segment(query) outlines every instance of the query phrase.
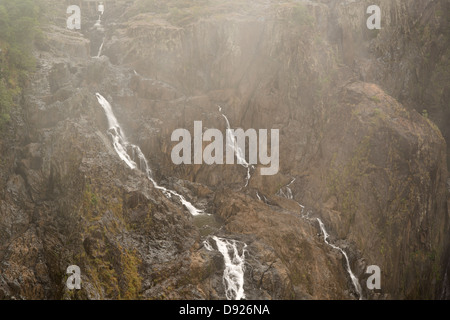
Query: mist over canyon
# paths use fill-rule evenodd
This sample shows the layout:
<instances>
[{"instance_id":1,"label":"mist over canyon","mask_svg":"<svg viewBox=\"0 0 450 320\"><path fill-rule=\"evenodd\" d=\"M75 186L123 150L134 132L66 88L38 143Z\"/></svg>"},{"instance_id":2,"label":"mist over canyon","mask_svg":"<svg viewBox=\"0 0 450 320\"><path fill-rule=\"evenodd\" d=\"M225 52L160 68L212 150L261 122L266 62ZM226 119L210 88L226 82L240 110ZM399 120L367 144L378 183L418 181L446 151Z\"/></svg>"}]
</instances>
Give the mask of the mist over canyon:
<instances>
[{"instance_id":1,"label":"mist over canyon","mask_svg":"<svg viewBox=\"0 0 450 320\"><path fill-rule=\"evenodd\" d=\"M450 126L450 0L312 0L308 1L236 0L156 0L104 1L103 14L95 1L39 1L32 11L27 0L0 1L0 26L14 26L0 29L0 153L0 299L344 299L450 299L449 156ZM14 58L25 61L12 44L15 32L31 20L16 18L36 13L39 31L28 43L34 65L24 72ZM381 29L368 28L368 6L381 7ZM68 266L80 267L81 289L68 289ZM66 10L72 5L80 7L80 27L67 28L76 11ZM381 271L380 286L369 287L371 272ZM181 133L190 135L179 148Z\"/></svg>"}]
</instances>

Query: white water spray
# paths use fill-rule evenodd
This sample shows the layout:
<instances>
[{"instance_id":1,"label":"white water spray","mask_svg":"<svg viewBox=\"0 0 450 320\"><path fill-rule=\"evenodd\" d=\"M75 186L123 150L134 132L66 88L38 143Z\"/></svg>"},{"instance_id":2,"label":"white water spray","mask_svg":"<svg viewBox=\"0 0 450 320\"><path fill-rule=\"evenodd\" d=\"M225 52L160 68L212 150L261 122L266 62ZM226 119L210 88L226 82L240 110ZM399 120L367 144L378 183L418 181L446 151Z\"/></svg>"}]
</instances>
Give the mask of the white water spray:
<instances>
[{"instance_id":1,"label":"white water spray","mask_svg":"<svg viewBox=\"0 0 450 320\"><path fill-rule=\"evenodd\" d=\"M98 18L98 19L94 25L94 29L95 28L100 31L104 31L102 24L101 25L102 21L101 22L102 14L104 13L101 13ZM100 57L102 52L106 37L104 37L98 51L97 55L94 57L98 58Z\"/></svg>"},{"instance_id":2,"label":"white water spray","mask_svg":"<svg viewBox=\"0 0 450 320\"><path fill-rule=\"evenodd\" d=\"M213 247L211 245L208 241L204 240L206 241L203 241L204 246L206 249L206 250L210 251L214 251Z\"/></svg>"},{"instance_id":3,"label":"white water spray","mask_svg":"<svg viewBox=\"0 0 450 320\"><path fill-rule=\"evenodd\" d=\"M349 260L348 256L344 250L328 241L329 235L325 228L324 224L320 218L316 218L324 238L324 242L331 247L336 250L340 251L344 257L346 261L346 269L351 279L353 285L361 301L363 299L362 290L357 277L354 274L351 269ZM310 218L311 211L308 211L304 214L305 206L296 201L296 203L300 206L301 210L301 218L311 221L315 219ZM293 197L289 197L289 194L292 195L292 193L289 187L295 180L295 178L284 188L288 188L289 192L283 192L280 188L279 195L283 196L289 199L293 199Z\"/></svg>"},{"instance_id":4,"label":"white water spray","mask_svg":"<svg viewBox=\"0 0 450 320\"><path fill-rule=\"evenodd\" d=\"M113 112L110 104L103 96L96 92L96 94L98 101L104 110L107 117L109 127L108 132L112 139L114 149L121 159L132 169L138 169L145 173L156 189L160 190L165 194L167 198L171 198L171 196L176 196L189 212L194 216L204 213L203 211L197 208L188 201L181 195L174 191L158 185L154 179L153 180L151 169L145 156L142 152L139 146L129 143ZM131 153L131 158L128 152L129 150Z\"/></svg>"},{"instance_id":5,"label":"white water spray","mask_svg":"<svg viewBox=\"0 0 450 320\"><path fill-rule=\"evenodd\" d=\"M226 298L229 300L240 300L245 298L244 286L245 260L245 256L247 244L238 241L221 238L214 236L212 238L216 243L218 249L224 259L225 267L223 276L223 280L225 288ZM205 248L210 251L213 251L212 246L205 240ZM240 255L238 247L240 243L242 247Z\"/></svg>"},{"instance_id":6,"label":"white water spray","mask_svg":"<svg viewBox=\"0 0 450 320\"><path fill-rule=\"evenodd\" d=\"M352 271L350 265L348 256L344 250L339 247L334 245L328 241L329 235L326 230L324 225L320 218L316 218L319 224L321 230L323 234L324 240L325 243L334 249L338 250L342 253L345 258L346 262L346 267L347 271L350 276L353 285L355 289L359 296L360 301L361 300L363 299L361 287L357 278Z\"/></svg>"},{"instance_id":7,"label":"white water spray","mask_svg":"<svg viewBox=\"0 0 450 320\"><path fill-rule=\"evenodd\" d=\"M290 186L295 182L296 178L293 178L289 184L281 188L280 189L277 194L279 196L281 196L291 200L293 199L293 194L291 189Z\"/></svg>"},{"instance_id":8,"label":"white water spray","mask_svg":"<svg viewBox=\"0 0 450 320\"><path fill-rule=\"evenodd\" d=\"M239 146L236 137L232 134L231 129L231 127L228 118L222 113L222 109L219 105L219 111L226 121L227 125L227 134L226 141L227 145L231 146L237 159L237 164L239 164L243 166L243 167L247 169L247 174L245 183L244 188L248 186L251 176L250 170L255 168L254 167L254 166L249 164L246 160L245 158L245 154L241 148Z\"/></svg>"},{"instance_id":9,"label":"white water spray","mask_svg":"<svg viewBox=\"0 0 450 320\"><path fill-rule=\"evenodd\" d=\"M103 47L105 42L105 38L104 38L100 47L98 53L96 57L99 58L101 55Z\"/></svg>"}]
</instances>

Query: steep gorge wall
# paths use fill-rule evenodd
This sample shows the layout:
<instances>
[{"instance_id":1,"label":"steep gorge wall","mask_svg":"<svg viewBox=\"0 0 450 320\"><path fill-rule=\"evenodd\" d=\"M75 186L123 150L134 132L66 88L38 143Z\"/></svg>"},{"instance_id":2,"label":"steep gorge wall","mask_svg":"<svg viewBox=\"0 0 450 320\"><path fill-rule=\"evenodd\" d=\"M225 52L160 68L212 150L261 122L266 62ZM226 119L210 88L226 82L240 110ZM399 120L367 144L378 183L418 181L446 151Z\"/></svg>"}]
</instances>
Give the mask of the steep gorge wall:
<instances>
[{"instance_id":1,"label":"steep gorge wall","mask_svg":"<svg viewBox=\"0 0 450 320\"><path fill-rule=\"evenodd\" d=\"M255 174L250 183L251 187L272 195L292 177L298 178L293 186L295 198L321 212L334 231L337 238L350 240L366 262L380 265L385 272L386 290L396 297L432 297L438 294L442 279L448 228L446 197L445 141L437 128L414 111L408 100L402 99L393 83L402 84L412 68L408 57L401 57L380 69L371 50L390 43L391 47L402 41L409 46L417 45L407 34L422 12L437 10L443 3L395 1L381 3L384 29L379 33L365 28L367 2L342 2L335 3L312 3L302 6L292 3L275 4L269 8L256 5L247 11L244 20L240 14L210 16L185 26L174 25L163 19L142 15L116 31L117 38L107 50L115 62L128 64L151 78L171 84L189 97L182 108L165 104L164 123L158 141L169 141L171 132L178 127L191 128L194 120L203 120L206 127L224 128L223 120L216 111L217 105L223 106L233 126L247 128L279 128L281 132L281 174L274 177L262 177ZM161 170L166 175L175 171L180 177L218 187L241 181L244 171L237 175L226 168L200 166L181 168L172 165L170 159L171 144L163 142L159 147L166 154L156 162L164 164ZM378 87L362 83L353 85L347 84L355 80L374 81L405 103L406 110ZM370 77L370 68L396 77L391 79ZM393 73L389 66L395 63L402 67L405 72ZM160 107L141 107L155 117ZM147 104L145 100L130 102L128 106ZM150 154L155 145L150 143L146 149ZM138 118L139 108L132 118ZM168 121L172 113L178 116ZM141 133L144 125L136 129Z\"/></svg>"},{"instance_id":2,"label":"steep gorge wall","mask_svg":"<svg viewBox=\"0 0 450 320\"><path fill-rule=\"evenodd\" d=\"M142 147L157 177L215 215L224 227L221 235L245 241L250 247L244 285L249 298L340 299L356 298L345 271L342 256L324 244L316 225L301 218L297 203L274 195L295 176L296 180L291 186L295 200L307 206L315 215L322 218L335 241L349 253L354 271L365 284L365 266L377 263L383 272L382 294L364 293L369 298L435 298L440 293L449 223L446 202L445 141L437 128L407 105L400 105L389 81L369 77L376 61L370 57L371 48L389 34L383 30L376 38L363 32L365 1L334 5L325 1L299 5L293 2L271 3L260 1L225 4L213 1L209 12L195 11L194 18L154 7L141 12L138 0L130 8L118 8L106 21L105 57L92 60L91 43L80 34L53 27L47 30L47 45L38 52L40 67L8 142L3 145L7 168L2 169L1 245L0 294L2 298L224 298L221 257L202 248L202 231L182 207L152 188L143 175L127 169L115 154L106 135L106 119L93 94L100 91L108 98L130 139ZM225 121L218 111L219 104L235 128L280 128L280 174L262 177L256 170L247 189L242 189L246 170L240 166L174 166L170 159L172 130L179 128L192 129L193 120L203 120L204 127L225 129ZM387 25L409 25L411 17L423 9L416 2L386 1L381 4L388 9ZM87 272L83 279L88 289L73 297L64 290L65 266L78 263ZM269 205L256 199L256 191L267 197ZM336 22L342 31L333 33Z\"/></svg>"},{"instance_id":3,"label":"steep gorge wall","mask_svg":"<svg viewBox=\"0 0 450 320\"><path fill-rule=\"evenodd\" d=\"M450 87L450 63L449 59L450 21L447 13L450 8L450 2L445 0L439 1L377 1L382 11L382 30L367 30L364 26L367 15L363 14L368 6L373 4L369 1L350 2L342 1L336 8L336 20L338 24L339 35L334 38L339 46L346 64L355 68L362 80L376 83L406 106L415 110L429 117L438 125L447 141L450 139L449 131L450 125L450 110L448 106Z\"/></svg>"}]
</instances>

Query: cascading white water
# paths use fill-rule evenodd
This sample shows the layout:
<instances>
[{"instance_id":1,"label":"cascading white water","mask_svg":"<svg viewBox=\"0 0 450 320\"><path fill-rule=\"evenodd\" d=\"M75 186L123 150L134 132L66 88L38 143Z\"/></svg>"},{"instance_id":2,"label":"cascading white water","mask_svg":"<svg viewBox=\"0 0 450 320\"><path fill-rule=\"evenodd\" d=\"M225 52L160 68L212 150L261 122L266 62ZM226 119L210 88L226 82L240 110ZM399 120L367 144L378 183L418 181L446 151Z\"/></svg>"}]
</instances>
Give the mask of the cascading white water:
<instances>
[{"instance_id":1,"label":"cascading white water","mask_svg":"<svg viewBox=\"0 0 450 320\"><path fill-rule=\"evenodd\" d=\"M100 47L98 53L96 57L99 58L101 55L103 47L105 42L105 38L104 38Z\"/></svg>"},{"instance_id":2,"label":"cascading white water","mask_svg":"<svg viewBox=\"0 0 450 320\"><path fill-rule=\"evenodd\" d=\"M347 271L350 276L353 285L355 289L359 296L360 301L361 300L363 299L361 287L357 278L352 271L350 265L349 259L345 251L339 247L332 244L328 241L329 235L326 230L324 225L320 218L316 218L319 224L321 230L323 234L324 240L325 243L334 249L339 250L343 255L346 261L346 267Z\"/></svg>"},{"instance_id":3,"label":"cascading white water","mask_svg":"<svg viewBox=\"0 0 450 320\"><path fill-rule=\"evenodd\" d=\"M269 202L267 198L265 197L267 196L262 195L262 199L258 192L256 192L257 199L260 201L264 202L265 204L269 204Z\"/></svg>"},{"instance_id":4,"label":"cascading white water","mask_svg":"<svg viewBox=\"0 0 450 320\"><path fill-rule=\"evenodd\" d=\"M280 189L277 194L279 196L281 196L291 200L293 199L293 195L292 191L290 187L295 181L297 179L293 178L289 184L281 188Z\"/></svg>"},{"instance_id":5,"label":"cascading white water","mask_svg":"<svg viewBox=\"0 0 450 320\"><path fill-rule=\"evenodd\" d=\"M244 188L248 186L251 176L250 170L255 168L254 167L254 166L249 164L246 160L245 158L245 154L238 144L236 138L231 132L231 127L228 118L222 113L222 109L219 105L219 111L226 121L227 125L227 129L226 140L227 145L231 146L234 151L235 154L237 159L237 164L239 164L248 170L247 171L246 181L244 187Z\"/></svg>"},{"instance_id":6,"label":"cascading white water","mask_svg":"<svg viewBox=\"0 0 450 320\"><path fill-rule=\"evenodd\" d=\"M131 159L127 152L127 149L129 145L125 136L119 125L110 105L108 101L104 97L97 93L96 95L99 102L102 106L104 110L107 117L109 130L106 132L111 136L114 149L121 159L132 169L138 168L136 163L135 163L134 159Z\"/></svg>"},{"instance_id":7,"label":"cascading white water","mask_svg":"<svg viewBox=\"0 0 450 320\"><path fill-rule=\"evenodd\" d=\"M210 251L214 251L213 247L211 245L208 241L204 240L206 241L203 241L204 247L205 245L206 250Z\"/></svg>"},{"instance_id":8,"label":"cascading white water","mask_svg":"<svg viewBox=\"0 0 450 320\"><path fill-rule=\"evenodd\" d=\"M102 26L101 23L102 22L101 20L102 14L100 14L98 18L98 19L94 25L94 29L95 28L98 30L104 31ZM97 55L94 57L99 58L101 55L102 51L105 41L106 38L104 37L102 42L99 48Z\"/></svg>"},{"instance_id":9,"label":"cascading white water","mask_svg":"<svg viewBox=\"0 0 450 320\"><path fill-rule=\"evenodd\" d=\"M156 189L161 190L167 198L171 198L171 196L177 197L190 213L194 216L202 214L204 212L198 209L189 202L181 195L174 191L158 185L154 179L147 160L139 147L128 142L112 110L110 103L101 94L95 93L100 104L103 108L107 117L109 127L108 132L112 139L114 148L119 157L132 169L138 168L145 173ZM229 240L213 236L219 251L223 256L225 265L223 280L225 288L226 296L228 300L234 299L239 300L245 298L244 287L244 270L245 256L247 244L233 240ZM213 247L206 240L204 243L206 250L212 251ZM242 244L242 253L239 255L238 244ZM135 162L139 159L139 165ZM128 150L131 154L131 158L128 152Z\"/></svg>"},{"instance_id":10,"label":"cascading white water","mask_svg":"<svg viewBox=\"0 0 450 320\"><path fill-rule=\"evenodd\" d=\"M151 177L149 177L155 188L161 190L168 198L172 198L170 197L173 196L177 197L180 201L190 213L191 215L196 216L204 213L204 211L197 208L188 201L181 195L174 191L158 185Z\"/></svg>"},{"instance_id":11,"label":"cascading white water","mask_svg":"<svg viewBox=\"0 0 450 320\"><path fill-rule=\"evenodd\" d=\"M223 280L225 288L226 298L229 300L240 300L245 298L244 285L245 261L245 256L247 244L234 240L230 240L213 236L212 238L216 243L218 249L224 258L225 268L223 276ZM204 242L206 250L212 251L213 249L211 245L206 241ZM238 245L242 243L242 253L239 255Z\"/></svg>"},{"instance_id":12,"label":"cascading white water","mask_svg":"<svg viewBox=\"0 0 450 320\"><path fill-rule=\"evenodd\" d=\"M314 219L317 220L322 233L324 238L324 242L335 250L339 250L343 255L346 261L346 269L351 279L353 285L355 289L359 296L359 299L362 300L363 299L361 287L357 278L354 274L351 269L349 260L348 256L344 250L337 246L332 244L328 241L329 235L326 230L324 225L320 218ZM292 190L289 188L295 180L295 177L289 184L284 187L286 191L284 193L281 187L277 195L284 197L288 199L293 199ZM303 214L305 207L296 201L296 203L300 206L301 210L301 218L311 221L314 220L310 218L311 211L309 211L305 214Z\"/></svg>"},{"instance_id":13,"label":"cascading white water","mask_svg":"<svg viewBox=\"0 0 450 320\"><path fill-rule=\"evenodd\" d=\"M156 189L160 190L164 193L166 197L171 198L171 196L176 196L189 212L194 216L204 213L203 211L197 208L188 201L181 195L174 191L158 185L154 179L153 179L151 170L147 160L140 147L129 143L113 112L110 104L103 96L96 92L96 94L98 101L104 110L107 117L109 128L107 132L111 136L114 148L119 157L132 169L138 169L145 173ZM130 158L130 156L128 152L132 153ZM138 164L136 163L138 159Z\"/></svg>"}]
</instances>

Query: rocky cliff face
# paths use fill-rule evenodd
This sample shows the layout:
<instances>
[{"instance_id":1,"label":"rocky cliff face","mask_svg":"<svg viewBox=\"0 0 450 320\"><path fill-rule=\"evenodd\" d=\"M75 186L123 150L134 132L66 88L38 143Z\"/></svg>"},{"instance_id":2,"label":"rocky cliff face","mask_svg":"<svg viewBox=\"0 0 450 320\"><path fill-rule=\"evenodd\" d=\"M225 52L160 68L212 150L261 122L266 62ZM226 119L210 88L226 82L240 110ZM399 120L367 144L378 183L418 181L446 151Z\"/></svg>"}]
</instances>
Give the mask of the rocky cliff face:
<instances>
[{"instance_id":1,"label":"rocky cliff face","mask_svg":"<svg viewBox=\"0 0 450 320\"><path fill-rule=\"evenodd\" d=\"M446 142L437 125L417 112L425 108L441 129L446 128L448 75L444 67L448 60L448 24L439 12L449 5L444 1L381 1L384 28L379 32L365 29L367 1L318 1L302 2L240 1L223 3L211 1L174 10L176 2L135 1L129 6L116 5L104 14L103 30L85 28L82 33L64 30L64 21L53 21L46 31L46 41L36 50L39 66L2 142L0 226L0 299L38 299L43 298L88 299L224 299L226 295L223 279L224 260L211 236L237 240L246 244L244 283L246 299L351 299L359 297L346 270L346 262L341 253L326 244L316 219L321 218L331 236L329 240L347 252L352 270L359 279L365 298L440 298L448 256L448 230ZM171 134L177 127L192 130L194 121L201 120L204 127L225 130L226 124L218 105L234 128L280 129L280 172L273 176L260 176L261 165L252 170L248 187L244 187L247 169L239 165L174 165L171 160ZM177 199L168 199L140 170L130 170L115 152L107 132L107 119L95 96L97 91L107 98L130 141L140 146L151 166L155 179L211 215L192 217ZM82 270L82 291L66 290L66 267L77 264ZM382 269L382 289L374 292L366 288L366 266L377 265ZM295 178L287 198L279 192ZM104 43L101 57L95 57L102 38ZM85 25L96 23L86 18Z\"/></svg>"},{"instance_id":2,"label":"rocky cliff face","mask_svg":"<svg viewBox=\"0 0 450 320\"><path fill-rule=\"evenodd\" d=\"M379 1L383 14L383 23L381 31L371 31L359 27L364 21L360 13L371 4L370 1L360 1L355 4L349 1L338 6L336 17L338 24L339 36L335 39L340 46L346 64L354 66L359 72L361 80L378 84L391 95L407 106L430 118L438 125L448 142L449 136L449 127L450 115L448 105L448 94L450 86L449 77L449 49L448 44L450 35L449 30L450 22L446 13L450 7L450 3L446 1Z\"/></svg>"}]
</instances>

